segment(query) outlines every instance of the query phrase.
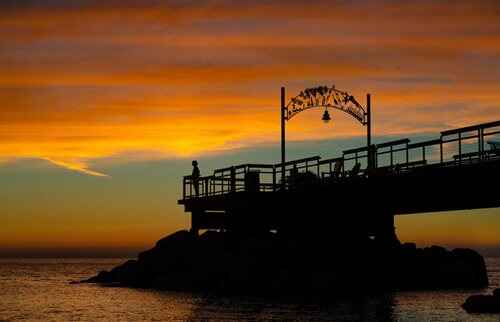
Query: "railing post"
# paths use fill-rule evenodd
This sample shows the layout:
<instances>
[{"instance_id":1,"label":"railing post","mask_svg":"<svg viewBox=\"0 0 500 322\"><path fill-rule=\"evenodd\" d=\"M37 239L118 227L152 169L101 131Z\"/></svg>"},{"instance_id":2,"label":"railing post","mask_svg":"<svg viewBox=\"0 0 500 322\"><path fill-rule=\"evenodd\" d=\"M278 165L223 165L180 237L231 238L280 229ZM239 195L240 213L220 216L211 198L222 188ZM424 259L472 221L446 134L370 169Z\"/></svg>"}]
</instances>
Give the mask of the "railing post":
<instances>
[{"instance_id":1,"label":"railing post","mask_svg":"<svg viewBox=\"0 0 500 322\"><path fill-rule=\"evenodd\" d=\"M236 192L236 175L234 166L232 166L230 172L230 190L232 193Z\"/></svg>"},{"instance_id":2,"label":"railing post","mask_svg":"<svg viewBox=\"0 0 500 322\"><path fill-rule=\"evenodd\" d=\"M272 180L273 186L273 192L277 191L276 190L276 168L274 164L273 166Z\"/></svg>"},{"instance_id":3,"label":"railing post","mask_svg":"<svg viewBox=\"0 0 500 322\"><path fill-rule=\"evenodd\" d=\"M183 180L183 200L186 199L186 178L184 175Z\"/></svg>"},{"instance_id":4,"label":"railing post","mask_svg":"<svg viewBox=\"0 0 500 322\"><path fill-rule=\"evenodd\" d=\"M458 135L459 151L459 164L461 164L462 155L460 154L462 154L461 149L461 132L459 132Z\"/></svg>"},{"instance_id":5,"label":"railing post","mask_svg":"<svg viewBox=\"0 0 500 322\"><path fill-rule=\"evenodd\" d=\"M406 143L406 161L407 165L409 161L409 150L408 143Z\"/></svg>"},{"instance_id":6,"label":"railing post","mask_svg":"<svg viewBox=\"0 0 500 322\"><path fill-rule=\"evenodd\" d=\"M209 191L208 187L209 183L209 179L208 177L204 179L205 183L204 181L204 192L205 196L208 196L208 191Z\"/></svg>"},{"instance_id":7,"label":"railing post","mask_svg":"<svg viewBox=\"0 0 500 322\"><path fill-rule=\"evenodd\" d=\"M441 135L440 144L440 163L443 163L443 140Z\"/></svg>"},{"instance_id":8,"label":"railing post","mask_svg":"<svg viewBox=\"0 0 500 322\"><path fill-rule=\"evenodd\" d=\"M482 160L483 156L482 146L481 141L481 129L478 129L478 134L477 132L478 140L478 146L479 160Z\"/></svg>"},{"instance_id":9,"label":"railing post","mask_svg":"<svg viewBox=\"0 0 500 322\"><path fill-rule=\"evenodd\" d=\"M481 128L481 149L484 154L484 128Z\"/></svg>"},{"instance_id":10,"label":"railing post","mask_svg":"<svg viewBox=\"0 0 500 322\"><path fill-rule=\"evenodd\" d=\"M392 168L393 165L393 147L391 144L390 149L390 164Z\"/></svg>"}]
</instances>

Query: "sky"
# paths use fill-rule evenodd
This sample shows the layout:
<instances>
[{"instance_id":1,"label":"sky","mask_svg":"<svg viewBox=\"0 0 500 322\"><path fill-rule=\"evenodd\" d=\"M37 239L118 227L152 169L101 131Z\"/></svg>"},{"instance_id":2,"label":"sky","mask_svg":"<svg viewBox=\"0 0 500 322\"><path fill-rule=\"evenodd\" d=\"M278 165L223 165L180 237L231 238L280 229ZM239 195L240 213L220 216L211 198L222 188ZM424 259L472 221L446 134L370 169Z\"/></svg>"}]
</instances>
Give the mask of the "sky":
<instances>
[{"instance_id":1,"label":"sky","mask_svg":"<svg viewBox=\"0 0 500 322\"><path fill-rule=\"evenodd\" d=\"M189 227L189 217L177 203L181 193L181 176L190 172L191 159L199 159L202 175L228 165L250 161L276 163L279 159L279 112L280 86L286 86L287 100L308 86L329 85L349 92L365 105L367 92L372 94L374 142L396 137L429 138L446 129L500 119L500 3L494 1L122 1L3 0L0 7L0 256L62 254L129 254L151 246L158 239L177 230ZM491 251L500 250L500 209L480 210L398 217L396 224L402 241L415 241L420 246L439 244L451 247L474 247ZM336 157L344 149L364 144L365 129L347 114L333 111L331 124L322 124L320 109L302 113L287 124L288 157L292 158L320 154L324 157Z\"/></svg>"}]
</instances>

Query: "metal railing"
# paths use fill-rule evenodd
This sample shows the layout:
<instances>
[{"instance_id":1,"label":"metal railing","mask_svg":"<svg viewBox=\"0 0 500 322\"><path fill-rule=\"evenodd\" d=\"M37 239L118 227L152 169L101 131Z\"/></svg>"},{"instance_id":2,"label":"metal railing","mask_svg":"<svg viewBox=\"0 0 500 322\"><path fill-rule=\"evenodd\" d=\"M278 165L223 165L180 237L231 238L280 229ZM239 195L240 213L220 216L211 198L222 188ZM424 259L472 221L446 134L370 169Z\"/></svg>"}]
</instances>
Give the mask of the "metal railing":
<instances>
[{"instance_id":1,"label":"metal railing","mask_svg":"<svg viewBox=\"0 0 500 322\"><path fill-rule=\"evenodd\" d=\"M362 177L381 174L400 174L419 168L440 166L445 167L486 161L495 158L500 158L500 142L484 140L490 137L500 134L500 120L441 132L440 138L410 144L410 139L400 139L377 144L343 151L342 157L321 160L320 156L299 159L286 162L283 168L281 163L273 164L243 164L214 170L213 175L197 178L190 176L183 177L183 199L202 198L240 192L274 192L292 189L299 183L323 180L349 180L355 177ZM371 170L367 166L369 157L373 158ZM485 142L491 146L486 150Z\"/></svg>"}]
</instances>

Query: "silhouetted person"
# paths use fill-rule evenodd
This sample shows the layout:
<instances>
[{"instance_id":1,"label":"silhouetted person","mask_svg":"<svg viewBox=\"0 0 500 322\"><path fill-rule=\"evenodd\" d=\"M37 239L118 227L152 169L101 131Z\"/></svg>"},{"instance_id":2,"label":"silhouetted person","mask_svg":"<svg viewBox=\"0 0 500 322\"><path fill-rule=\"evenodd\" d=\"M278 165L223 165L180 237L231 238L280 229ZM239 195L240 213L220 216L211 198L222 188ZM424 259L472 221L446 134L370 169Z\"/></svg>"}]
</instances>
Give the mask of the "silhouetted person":
<instances>
[{"instance_id":1,"label":"silhouetted person","mask_svg":"<svg viewBox=\"0 0 500 322\"><path fill-rule=\"evenodd\" d=\"M343 162L341 160L337 160L334 165L334 178L339 178L341 176L342 172Z\"/></svg>"},{"instance_id":2,"label":"silhouetted person","mask_svg":"<svg viewBox=\"0 0 500 322\"><path fill-rule=\"evenodd\" d=\"M193 168L191 177L193 186L194 186L195 194L197 197L199 194L199 186L200 170L198 166L198 162L195 160L193 160L192 163Z\"/></svg>"},{"instance_id":3,"label":"silhouetted person","mask_svg":"<svg viewBox=\"0 0 500 322\"><path fill-rule=\"evenodd\" d=\"M350 173L350 176L357 176L359 174L361 165L359 162L355 164L352 169Z\"/></svg>"}]
</instances>

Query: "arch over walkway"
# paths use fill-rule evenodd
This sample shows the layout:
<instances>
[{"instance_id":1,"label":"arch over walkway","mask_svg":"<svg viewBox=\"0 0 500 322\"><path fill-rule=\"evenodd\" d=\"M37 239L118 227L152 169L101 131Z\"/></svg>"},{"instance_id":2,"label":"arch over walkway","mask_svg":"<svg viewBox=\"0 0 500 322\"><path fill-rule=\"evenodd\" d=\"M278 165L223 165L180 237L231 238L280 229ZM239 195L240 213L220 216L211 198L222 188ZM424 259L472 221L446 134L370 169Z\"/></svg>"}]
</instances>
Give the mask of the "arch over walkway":
<instances>
[{"instance_id":1,"label":"arch over walkway","mask_svg":"<svg viewBox=\"0 0 500 322\"><path fill-rule=\"evenodd\" d=\"M361 124L366 125L368 121L367 118L367 112L359 102L353 96L346 92L336 89L335 86L329 87L323 86L312 88L308 88L302 91L296 96L290 99L286 107L285 119L288 121L297 114L305 110L318 107L333 108L337 109L349 114L361 123Z\"/></svg>"}]
</instances>

